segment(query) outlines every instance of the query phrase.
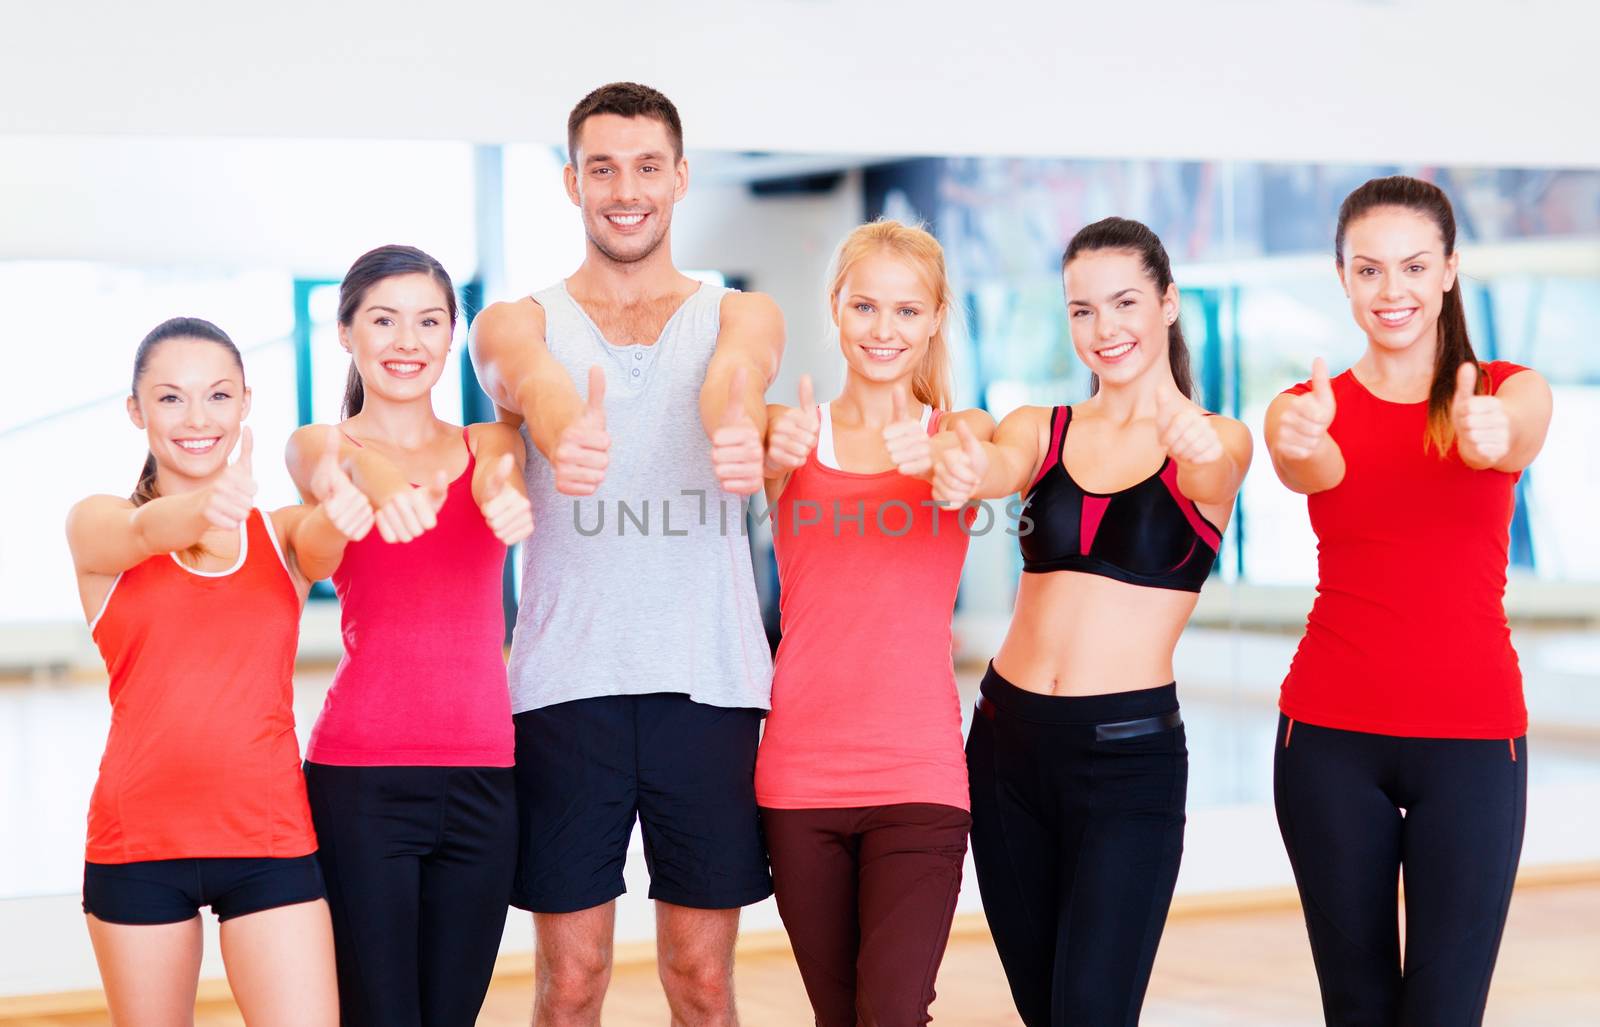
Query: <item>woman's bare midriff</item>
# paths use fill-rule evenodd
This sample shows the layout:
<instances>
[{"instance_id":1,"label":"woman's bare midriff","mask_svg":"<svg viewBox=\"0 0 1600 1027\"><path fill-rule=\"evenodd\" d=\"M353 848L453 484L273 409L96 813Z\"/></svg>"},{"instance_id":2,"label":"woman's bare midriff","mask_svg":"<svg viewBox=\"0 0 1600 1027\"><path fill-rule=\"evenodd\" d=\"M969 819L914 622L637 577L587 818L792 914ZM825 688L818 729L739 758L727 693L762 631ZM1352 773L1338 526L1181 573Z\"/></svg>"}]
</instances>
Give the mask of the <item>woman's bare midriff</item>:
<instances>
[{"instance_id":1,"label":"woman's bare midriff","mask_svg":"<svg viewBox=\"0 0 1600 1027\"><path fill-rule=\"evenodd\" d=\"M1010 629L992 664L999 675L1022 690L1055 695L1094 695L1157 687L1173 681L1172 655L1179 637L1198 600L1198 593L1133 585L1105 577L1073 571L1022 574Z\"/></svg>"}]
</instances>

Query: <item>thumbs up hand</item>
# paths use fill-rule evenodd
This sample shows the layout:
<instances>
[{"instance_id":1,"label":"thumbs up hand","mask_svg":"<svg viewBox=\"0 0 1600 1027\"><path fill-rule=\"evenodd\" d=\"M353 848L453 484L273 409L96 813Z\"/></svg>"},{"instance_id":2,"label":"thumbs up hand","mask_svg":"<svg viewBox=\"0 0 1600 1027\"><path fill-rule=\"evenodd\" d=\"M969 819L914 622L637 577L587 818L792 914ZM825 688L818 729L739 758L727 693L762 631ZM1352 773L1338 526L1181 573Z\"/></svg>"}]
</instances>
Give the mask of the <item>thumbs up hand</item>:
<instances>
[{"instance_id":1,"label":"thumbs up hand","mask_svg":"<svg viewBox=\"0 0 1600 1027\"><path fill-rule=\"evenodd\" d=\"M485 521L500 542L508 546L514 545L530 536L535 526L530 502L526 495L512 484L517 462L511 453L503 453L491 471L484 490L485 499L479 506Z\"/></svg>"},{"instance_id":2,"label":"thumbs up hand","mask_svg":"<svg viewBox=\"0 0 1600 1027\"><path fill-rule=\"evenodd\" d=\"M1175 390L1159 396L1156 417L1159 440L1174 461L1180 464L1197 465L1209 464L1221 459L1226 451L1208 416L1201 408Z\"/></svg>"},{"instance_id":3,"label":"thumbs up hand","mask_svg":"<svg viewBox=\"0 0 1600 1027\"><path fill-rule=\"evenodd\" d=\"M894 397L893 420L883 429L883 437L891 459L900 473L907 476L920 477L928 475L933 468L933 449L930 436L919 420L910 414L905 393L897 388Z\"/></svg>"},{"instance_id":4,"label":"thumbs up hand","mask_svg":"<svg viewBox=\"0 0 1600 1027\"><path fill-rule=\"evenodd\" d=\"M205 508L204 516L211 525L226 530L235 530L249 514L257 490L252 471L253 442L251 429L245 426L241 432L237 456L210 487Z\"/></svg>"},{"instance_id":5,"label":"thumbs up hand","mask_svg":"<svg viewBox=\"0 0 1600 1027\"><path fill-rule=\"evenodd\" d=\"M1313 362L1312 391L1293 397L1280 418L1274 448L1283 457L1294 460L1308 459L1323 441L1336 414L1336 404L1325 361L1319 357Z\"/></svg>"},{"instance_id":6,"label":"thumbs up hand","mask_svg":"<svg viewBox=\"0 0 1600 1027\"><path fill-rule=\"evenodd\" d=\"M817 443L820 430L820 419L814 396L812 378L805 374L799 381L799 405L784 412L769 428L764 467L768 476L775 477L791 472L803 465Z\"/></svg>"},{"instance_id":7,"label":"thumbs up hand","mask_svg":"<svg viewBox=\"0 0 1600 1027\"><path fill-rule=\"evenodd\" d=\"M1473 361L1461 363L1457 373L1457 386L1450 413L1459 454L1464 462L1475 468L1492 467L1509 453L1511 429L1510 419L1502 400L1493 395L1475 395L1479 369Z\"/></svg>"},{"instance_id":8,"label":"thumbs up hand","mask_svg":"<svg viewBox=\"0 0 1600 1027\"><path fill-rule=\"evenodd\" d=\"M603 481L609 458L610 439L607 433L604 407L605 379L603 370L597 365L590 368L588 379L588 396L583 410L559 435L551 460L555 489L562 494L576 496L592 495Z\"/></svg>"},{"instance_id":9,"label":"thumbs up hand","mask_svg":"<svg viewBox=\"0 0 1600 1027\"><path fill-rule=\"evenodd\" d=\"M378 506L375 519L380 535L387 543L408 543L437 525L437 514L448 494L449 480L445 471L438 470L429 485L405 487L391 495Z\"/></svg>"},{"instance_id":10,"label":"thumbs up hand","mask_svg":"<svg viewBox=\"0 0 1600 1027\"><path fill-rule=\"evenodd\" d=\"M712 435L712 465L722 488L729 492L741 495L750 495L756 492L762 485L764 456L760 431L744 406L744 395L747 379L746 369L741 366L734 371L730 384L728 402L721 422Z\"/></svg>"},{"instance_id":11,"label":"thumbs up hand","mask_svg":"<svg viewBox=\"0 0 1600 1027\"><path fill-rule=\"evenodd\" d=\"M943 450L933 468L932 493L934 499L947 508L960 507L973 497L988 470L989 462L987 453L964 423L958 423L956 429L960 445Z\"/></svg>"},{"instance_id":12,"label":"thumbs up hand","mask_svg":"<svg viewBox=\"0 0 1600 1027\"><path fill-rule=\"evenodd\" d=\"M312 473L309 491L334 527L349 540L358 541L366 536L374 525L376 517L370 501L355 485L343 469L339 460L340 445L338 429L328 427L325 448Z\"/></svg>"}]
</instances>

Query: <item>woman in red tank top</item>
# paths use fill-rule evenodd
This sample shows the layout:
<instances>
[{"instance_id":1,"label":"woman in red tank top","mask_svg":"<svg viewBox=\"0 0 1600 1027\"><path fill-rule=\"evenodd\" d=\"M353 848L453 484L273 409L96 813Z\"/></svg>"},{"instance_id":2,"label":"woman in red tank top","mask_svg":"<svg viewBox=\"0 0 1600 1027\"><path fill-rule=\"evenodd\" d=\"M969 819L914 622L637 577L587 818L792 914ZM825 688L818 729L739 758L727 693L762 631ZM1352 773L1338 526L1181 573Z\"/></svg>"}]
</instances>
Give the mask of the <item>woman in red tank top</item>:
<instances>
[{"instance_id":1,"label":"woman in red tank top","mask_svg":"<svg viewBox=\"0 0 1600 1027\"><path fill-rule=\"evenodd\" d=\"M385 245L358 258L340 284L339 341L352 355L343 422L336 428L308 425L290 439L289 470L305 494L319 487L314 458L330 436L340 441L340 464L375 507L376 531L348 548L332 580L340 600L344 653L307 749L305 776L331 903L343 1024L468 1024L477 1020L503 933L517 851L513 777L513 729L503 653L502 573L508 548L534 528L522 474L524 448L516 430L499 423L453 426L435 416L431 391L447 371L458 307L451 279L435 259L411 247Z\"/></svg>"},{"instance_id":2,"label":"woman in red tank top","mask_svg":"<svg viewBox=\"0 0 1600 1027\"><path fill-rule=\"evenodd\" d=\"M66 524L83 607L111 678L112 724L90 808L83 902L112 1017L128 1024L190 1022L203 943L198 908L209 904L220 918L222 951L235 998L248 1023L294 1026L337 1023L332 937L298 757L291 702L300 612L312 581L332 572L349 537L359 537L373 521L369 504L338 471L331 453L320 454L319 506L294 506L266 514L253 507L250 430L240 426L251 405L238 349L219 328L197 318L174 318L155 328L137 348L129 417L148 434L149 454L133 497L92 496L75 505Z\"/></svg>"},{"instance_id":3,"label":"woman in red tank top","mask_svg":"<svg viewBox=\"0 0 1600 1027\"><path fill-rule=\"evenodd\" d=\"M967 517L934 504L929 483L935 451L954 443L955 426L987 439L994 423L982 410L942 413L951 403L945 327L954 305L939 244L921 229L881 220L859 227L844 240L834 262L828 295L847 369L841 395L817 408L808 378L801 379L799 407L770 407L765 476L780 578L782 640L776 654L771 709L758 753L755 782L779 905L819 1026L925 1023L959 888L970 822L957 693L951 659L951 617L967 544Z\"/></svg>"},{"instance_id":4,"label":"woman in red tank top","mask_svg":"<svg viewBox=\"0 0 1600 1027\"><path fill-rule=\"evenodd\" d=\"M1369 345L1355 367L1331 379L1319 358L1310 381L1289 389L1269 406L1265 431L1275 470L1288 487L1305 495L1318 542L1319 592L1282 691L1274 777L1278 820L1300 891L1329 1023L1471 1024L1481 1021L1520 852L1526 800L1526 709L1503 603L1515 482L1541 448L1551 413L1551 390L1537 373L1504 361L1477 362L1469 338L1459 282L1454 214L1444 192L1424 181L1398 176L1369 181L1344 200L1334 249L1341 281ZM1405 879L1405 948L1401 953L1397 920L1397 880Z\"/></svg>"}]
</instances>

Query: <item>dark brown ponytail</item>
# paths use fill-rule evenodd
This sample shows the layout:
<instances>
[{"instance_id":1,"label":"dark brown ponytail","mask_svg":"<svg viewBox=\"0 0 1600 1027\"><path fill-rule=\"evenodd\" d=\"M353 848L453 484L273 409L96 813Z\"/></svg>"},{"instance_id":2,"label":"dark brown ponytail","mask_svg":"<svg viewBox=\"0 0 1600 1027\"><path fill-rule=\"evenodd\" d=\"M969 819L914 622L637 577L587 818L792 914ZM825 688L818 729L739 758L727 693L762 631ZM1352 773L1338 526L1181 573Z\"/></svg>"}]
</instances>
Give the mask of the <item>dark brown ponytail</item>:
<instances>
[{"instance_id":1,"label":"dark brown ponytail","mask_svg":"<svg viewBox=\"0 0 1600 1027\"><path fill-rule=\"evenodd\" d=\"M426 274L441 286L453 329L458 315L456 295L450 276L436 259L415 247L396 245L385 245L363 254L351 266L341 282L339 294L338 322L347 328L352 324L369 288L391 277L413 274ZM348 374L341 416L348 418L361 411L364 404L364 385L353 359Z\"/></svg>"},{"instance_id":2,"label":"dark brown ponytail","mask_svg":"<svg viewBox=\"0 0 1600 1027\"><path fill-rule=\"evenodd\" d=\"M1173 282L1169 257L1157 235L1144 224L1130 219L1110 217L1087 226L1077 232L1070 241L1062 257L1061 268L1064 273L1070 261L1083 253L1105 250L1125 251L1140 257L1146 275L1154 281L1159 299ZM1168 349L1171 372L1178 389L1187 399L1196 399L1189 351L1181 329L1181 318L1176 317L1168 327ZM1091 375L1091 396L1098 391L1099 383L1097 375Z\"/></svg>"},{"instance_id":3,"label":"dark brown ponytail","mask_svg":"<svg viewBox=\"0 0 1600 1027\"><path fill-rule=\"evenodd\" d=\"M1460 364L1478 361L1469 338L1459 273L1452 287L1445 292L1437 326L1437 346L1432 379L1429 388L1427 424L1424 437L1424 450L1433 450L1443 457L1454 443L1451 410ZM1450 200L1441 189L1429 182L1407 176L1393 176L1370 180L1345 197L1338 216L1335 244L1337 265L1344 269L1344 243L1349 224L1377 208L1392 207L1411 211L1431 220L1441 233L1446 259L1455 252L1456 224ZM1488 382L1480 367L1475 391L1481 394L1488 391Z\"/></svg>"}]
</instances>

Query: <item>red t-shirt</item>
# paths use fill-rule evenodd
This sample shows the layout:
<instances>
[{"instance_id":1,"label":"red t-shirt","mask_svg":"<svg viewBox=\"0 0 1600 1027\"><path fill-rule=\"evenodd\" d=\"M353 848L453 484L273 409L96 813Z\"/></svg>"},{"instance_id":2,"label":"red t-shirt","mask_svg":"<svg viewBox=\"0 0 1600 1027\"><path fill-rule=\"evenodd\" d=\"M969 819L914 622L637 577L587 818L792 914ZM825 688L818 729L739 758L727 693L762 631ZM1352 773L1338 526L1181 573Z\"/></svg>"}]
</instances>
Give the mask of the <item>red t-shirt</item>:
<instances>
[{"instance_id":1,"label":"red t-shirt","mask_svg":"<svg viewBox=\"0 0 1600 1027\"><path fill-rule=\"evenodd\" d=\"M846 808L906 803L933 803L968 809L969 797L961 732L961 710L952 664L951 617L969 538L962 528L963 512L934 508L929 483L892 472L861 474L825 467L813 453L791 476L773 509L774 548L779 570L782 639L776 655L771 705L757 759L755 785L759 805L780 809Z\"/></svg>"},{"instance_id":2,"label":"red t-shirt","mask_svg":"<svg viewBox=\"0 0 1600 1027\"><path fill-rule=\"evenodd\" d=\"M1503 604L1516 474L1467 468L1453 446L1444 457L1424 448L1427 403L1393 403L1375 397L1348 371L1331 379L1338 410L1329 432L1342 451L1347 470L1339 486L1308 496L1309 517L1318 540L1319 587L1305 633L1282 687L1280 708L1287 717L1319 726L1397 736L1456 738L1510 738L1525 734L1527 722L1520 672ZM1492 394L1523 366L1496 360L1482 365ZM1309 382L1287 389L1291 395L1308 392Z\"/></svg>"}]
</instances>

